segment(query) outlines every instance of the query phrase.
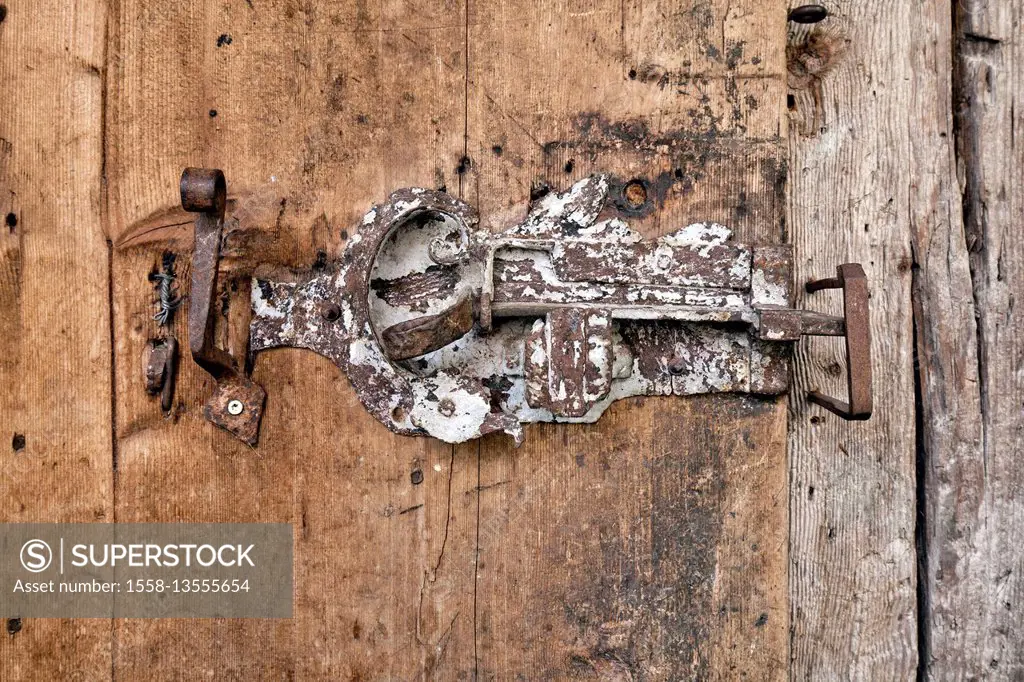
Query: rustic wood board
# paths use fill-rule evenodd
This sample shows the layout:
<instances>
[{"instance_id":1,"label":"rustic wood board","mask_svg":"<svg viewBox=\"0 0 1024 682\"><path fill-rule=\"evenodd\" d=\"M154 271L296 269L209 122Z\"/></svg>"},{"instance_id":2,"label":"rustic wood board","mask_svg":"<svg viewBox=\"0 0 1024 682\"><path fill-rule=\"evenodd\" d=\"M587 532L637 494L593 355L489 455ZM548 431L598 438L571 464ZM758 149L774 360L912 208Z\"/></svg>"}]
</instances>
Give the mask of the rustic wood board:
<instances>
[{"instance_id":1,"label":"rustic wood board","mask_svg":"<svg viewBox=\"0 0 1024 682\"><path fill-rule=\"evenodd\" d=\"M923 312L941 311L927 320L931 334L921 340L923 435L927 466L924 478L926 551L923 570L928 674L941 679L1018 679L1024 676L1024 650L1021 646L1024 581L1019 551L1024 540L1024 511L1019 500L1024 396L1024 323L1015 307L1024 294L1024 250L1019 232L1024 212L1024 123L1024 76L1020 65L1024 50L1020 29L1024 8L1020 0L996 3L970 0L956 4L953 38L953 109L955 116L957 165L962 193L963 231L954 231L945 257L949 274L937 268L935 282L921 293Z\"/></svg>"},{"instance_id":2,"label":"rustic wood board","mask_svg":"<svg viewBox=\"0 0 1024 682\"><path fill-rule=\"evenodd\" d=\"M788 667L785 416L783 401L717 396L686 399L646 399L615 405L595 427L547 426L528 428L526 445L516 451L498 437L481 441L475 602L477 673L486 679L594 676L608 679L785 678ZM480 207L482 222L496 230L517 217L515 205L543 185L562 190L573 180L598 170L647 180L659 208L646 219L633 222L648 236L664 234L696 220L717 220L734 228L739 238L765 243L783 242L785 201L783 37L786 12L775 3L557 3L536 9L511 1L474 6L469 23L468 197Z\"/></svg>"},{"instance_id":3,"label":"rustic wood board","mask_svg":"<svg viewBox=\"0 0 1024 682\"><path fill-rule=\"evenodd\" d=\"M226 256L243 252L262 260L309 268L322 253L334 258L363 212L397 186L455 186L455 171L463 152L464 104L463 25L461 4L390 2L371 10L342 3L242 2L163 6L127 1L119 3L110 49L112 88L108 141L117 336L119 464L116 507L118 520L287 521L295 527L295 617L293 621L121 621L114 630L117 674L134 679L156 668L181 676L200 669L240 675L412 679L441 665L454 669L472 668L471 575L438 577L439 565L470 560L473 516L464 512L461 491L476 462L434 442L394 437L370 418L335 366L304 351L279 351L260 357L254 376L270 393L259 449L251 450L203 421L199 410L212 382L184 360L173 421L161 418L157 405L142 393L137 359L145 341L159 332L149 319L154 308L145 278L167 248L188 256L191 221L177 209L176 178L187 164L224 167L234 196ZM244 292L248 263L237 258L232 265ZM243 294L231 296L231 310L248 307ZM186 345L184 322L179 314L174 333ZM423 485L410 483L414 468L424 471Z\"/></svg>"},{"instance_id":4,"label":"rustic wood board","mask_svg":"<svg viewBox=\"0 0 1024 682\"><path fill-rule=\"evenodd\" d=\"M917 667L915 516L915 441L912 286L914 259L911 226L935 225L939 235L949 230L947 212L952 195L948 114L936 110L948 94L937 81L940 64L917 64L919 52L934 49L932 33L944 20L939 3L884 7L853 2L830 3L832 17L817 27L809 50L797 30L791 40L792 84L789 211L797 281L834 276L837 263L862 262L868 277L873 338L874 414L869 422L843 422L805 401L808 389L845 396L845 348L842 342L807 338L798 345L796 383L790 395L791 606L793 626L793 679L910 679ZM842 307L841 296L824 292L808 295L798 286L798 306L838 314ZM801 55L817 58L833 55L822 79L803 79ZM820 110L815 114L815 88L821 87ZM894 26L911 26L916 29L893 31Z\"/></svg>"},{"instance_id":5,"label":"rustic wood board","mask_svg":"<svg viewBox=\"0 0 1024 682\"><path fill-rule=\"evenodd\" d=\"M0 434L2 445L0 521L9 522L102 522L112 520L110 343L108 250L103 228L102 196L105 3L86 1L71 7L56 0L8 0L0 29L0 240ZM14 679L104 678L111 673L110 621L100 620L8 620L0 640L0 675Z\"/></svg>"}]
</instances>

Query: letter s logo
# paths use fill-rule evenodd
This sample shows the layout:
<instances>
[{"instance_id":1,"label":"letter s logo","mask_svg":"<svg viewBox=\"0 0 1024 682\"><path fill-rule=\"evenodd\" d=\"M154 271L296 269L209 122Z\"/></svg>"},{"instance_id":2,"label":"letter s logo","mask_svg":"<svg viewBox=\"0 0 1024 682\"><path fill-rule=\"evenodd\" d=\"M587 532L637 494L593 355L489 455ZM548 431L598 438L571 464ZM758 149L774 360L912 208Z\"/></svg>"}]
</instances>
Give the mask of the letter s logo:
<instances>
[{"instance_id":1,"label":"letter s logo","mask_svg":"<svg viewBox=\"0 0 1024 682\"><path fill-rule=\"evenodd\" d=\"M52 552L50 546L44 541L37 539L33 539L25 543L21 550L20 557L23 567L27 570L33 573L38 573L47 569L50 565L52 561Z\"/></svg>"}]
</instances>

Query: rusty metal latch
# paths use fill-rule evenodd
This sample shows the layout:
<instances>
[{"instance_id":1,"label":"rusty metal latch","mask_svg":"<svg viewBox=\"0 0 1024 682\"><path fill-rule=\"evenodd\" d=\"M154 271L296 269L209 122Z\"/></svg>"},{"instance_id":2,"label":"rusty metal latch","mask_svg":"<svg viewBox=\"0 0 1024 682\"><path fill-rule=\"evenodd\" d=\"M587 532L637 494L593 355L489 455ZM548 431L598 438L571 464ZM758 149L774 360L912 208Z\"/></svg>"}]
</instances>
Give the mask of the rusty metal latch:
<instances>
[{"instance_id":1,"label":"rusty metal latch","mask_svg":"<svg viewBox=\"0 0 1024 682\"><path fill-rule=\"evenodd\" d=\"M430 435L453 444L502 430L521 443L524 422L595 422L613 400L631 396L732 392L777 395L789 389L791 345L803 335L846 336L850 403L812 392L808 399L847 419L867 419L871 411L870 340L866 278L860 264L839 265L837 278L807 283L807 291L840 287L844 294L844 318L792 308L792 247L734 243L729 228L709 222L692 224L652 241L641 238L609 205L609 178L598 175L580 181L563 194L548 194L534 203L523 222L497 235L478 229L474 209L446 193L420 188L400 190L369 211L339 258L290 282L253 280L250 353L281 346L307 348L329 358L346 373L368 411L393 431L407 435ZM206 409L207 418L250 443L255 441L265 394L234 358L213 345L213 302L226 187L220 171L187 169L181 181L183 207L198 212L188 328L193 358L217 380L217 389Z\"/></svg>"}]
</instances>

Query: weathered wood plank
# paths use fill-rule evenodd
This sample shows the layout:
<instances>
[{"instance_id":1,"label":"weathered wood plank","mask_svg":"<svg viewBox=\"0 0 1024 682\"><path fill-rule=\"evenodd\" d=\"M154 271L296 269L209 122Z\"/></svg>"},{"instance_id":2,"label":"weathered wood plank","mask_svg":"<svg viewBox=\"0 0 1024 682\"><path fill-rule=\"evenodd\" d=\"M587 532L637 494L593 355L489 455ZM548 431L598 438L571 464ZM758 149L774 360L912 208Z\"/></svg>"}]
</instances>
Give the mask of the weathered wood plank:
<instances>
[{"instance_id":1,"label":"weathered wood plank","mask_svg":"<svg viewBox=\"0 0 1024 682\"><path fill-rule=\"evenodd\" d=\"M639 400L616 404L595 426L531 426L519 451L498 437L481 441L478 562L476 574L477 672L483 679L596 677L606 679L785 678L788 666L785 417L783 402L722 396ZM658 211L629 221L650 237L708 218L733 227L740 239L770 243L784 240L784 7L776 3L526 3L508 1L471 5L467 195L480 207L482 223L496 230L521 217L519 204L544 184L559 189L595 170L646 179Z\"/></svg>"},{"instance_id":2,"label":"weathered wood plank","mask_svg":"<svg viewBox=\"0 0 1024 682\"><path fill-rule=\"evenodd\" d=\"M952 160L949 100L948 2L882 5L831 3L832 17L815 29L812 41L799 31L790 41L792 108L790 215L798 280L832 276L838 263L862 262L870 280L875 412L869 423L844 423L805 402L806 390L817 388L841 396L845 390L843 345L816 339L801 344L797 358L797 385L791 396L791 585L794 679L911 679L917 668L917 626L915 552L915 457L914 310L918 309L918 336L937 339L957 311L948 300L920 300L920 293L946 291L959 228ZM839 295L799 295L799 306L839 313Z\"/></svg>"},{"instance_id":3,"label":"weathered wood plank","mask_svg":"<svg viewBox=\"0 0 1024 682\"><path fill-rule=\"evenodd\" d=\"M259 447L252 451L205 422L199 412L212 382L183 357L174 420L162 419L157 403L143 394L138 356L147 339L162 332L149 319L154 311L146 277L167 248L179 254L179 280L187 291L191 220L177 209L177 178L186 164L223 167L233 198L222 280L235 279L242 297L232 296L228 317L244 306L245 276L256 262L309 268L321 254L334 259L365 210L399 186L459 186L455 175L464 147L464 5L460 2L387 2L371 7L340 2L197 2L170 5L121 0L110 45L111 83L108 146L114 262L119 463L116 494L118 520L286 521L295 526L295 619L291 622L170 621L117 623L115 675L141 678L155 668L183 678L205 670L234 676L416 679L440 670L472 669L472 573L463 567L472 557L475 521L461 492L476 475L476 458L426 440L394 437L368 415L335 366L306 352L289 349L259 356L254 377L269 393ZM172 329L187 349L182 313ZM422 471L423 483L413 483L413 470Z\"/></svg>"},{"instance_id":4,"label":"weathered wood plank","mask_svg":"<svg viewBox=\"0 0 1024 682\"><path fill-rule=\"evenodd\" d=\"M8 0L0 27L0 352L1 521L6 522L97 522L111 519L111 404L108 269L109 251L103 234L101 188L103 163L102 124L106 8L104 2L87 0L74 5L50 0ZM0 670L11 679L105 678L111 666L111 622L102 620L27 619L8 623L0 638Z\"/></svg>"},{"instance_id":5,"label":"weathered wood plank","mask_svg":"<svg viewBox=\"0 0 1024 682\"><path fill-rule=\"evenodd\" d=\"M1024 511L1019 500L1024 390L1024 324L1014 302L1023 295L1024 252L1019 231L1024 212L1024 124L1024 73L1020 67L1024 46L1020 32L1024 3L968 1L955 4L953 82L957 162L963 196L963 232L953 230L948 242L935 244L935 259L953 263L936 269L935 287L921 291L921 301L944 312L932 322L933 336L922 338L923 441L927 458L926 493L927 584L925 622L928 635L927 673L934 679L1017 679L1024 675L1024 653L1021 643L1024 584L1019 550L1024 540Z\"/></svg>"}]
</instances>

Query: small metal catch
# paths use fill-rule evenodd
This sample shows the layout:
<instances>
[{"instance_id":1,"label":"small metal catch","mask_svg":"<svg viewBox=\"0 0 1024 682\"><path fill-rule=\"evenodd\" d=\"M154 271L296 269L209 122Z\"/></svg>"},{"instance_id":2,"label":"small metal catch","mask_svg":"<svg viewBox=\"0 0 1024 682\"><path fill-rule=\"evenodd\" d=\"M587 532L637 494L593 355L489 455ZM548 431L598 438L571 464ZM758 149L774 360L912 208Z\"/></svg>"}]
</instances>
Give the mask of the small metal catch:
<instances>
[{"instance_id":1,"label":"small metal catch","mask_svg":"<svg viewBox=\"0 0 1024 682\"><path fill-rule=\"evenodd\" d=\"M497 235L478 229L474 209L444 192L416 188L399 190L368 212L343 254L288 282L253 281L250 353L281 346L307 348L327 357L346 372L364 405L378 420L400 435L430 435L455 444L501 430L521 442L524 422L595 422L616 399L641 395L684 395L724 392L778 395L789 390L792 343L807 335L846 336L849 359L849 404L813 392L808 399L847 419L866 419L871 411L870 342L866 278L859 264L840 265L838 278L807 283L808 291L842 287L846 307L843 318L793 308L792 247L736 243L727 227L709 222L692 223L656 240L646 240L626 223L629 211L608 198L614 179L599 174L578 182L564 194L551 193L533 203L522 222ZM198 211L189 316L190 345L194 359L217 379L217 392L206 409L209 420L254 443L265 396L227 353L213 346L211 303L215 287L225 187L220 171L189 169L182 180L183 206Z\"/></svg>"},{"instance_id":2,"label":"small metal catch","mask_svg":"<svg viewBox=\"0 0 1024 682\"><path fill-rule=\"evenodd\" d=\"M178 342L173 336L166 339L155 339L148 342L144 351L144 379L147 392L153 395L160 394L160 400L161 408L164 413L169 413L172 406L176 377L178 354Z\"/></svg>"},{"instance_id":3,"label":"small metal catch","mask_svg":"<svg viewBox=\"0 0 1024 682\"><path fill-rule=\"evenodd\" d=\"M194 361L216 380L216 390L204 409L205 418L253 446L257 442L259 425L266 396L264 389L252 381L244 370L244 364L216 345L214 307L220 249L226 202L226 180L220 170L190 168L184 171L179 185L183 209L198 214L195 220L195 239L192 268L192 279L188 316L189 347ZM231 408L237 404L244 408L236 411Z\"/></svg>"}]
</instances>

